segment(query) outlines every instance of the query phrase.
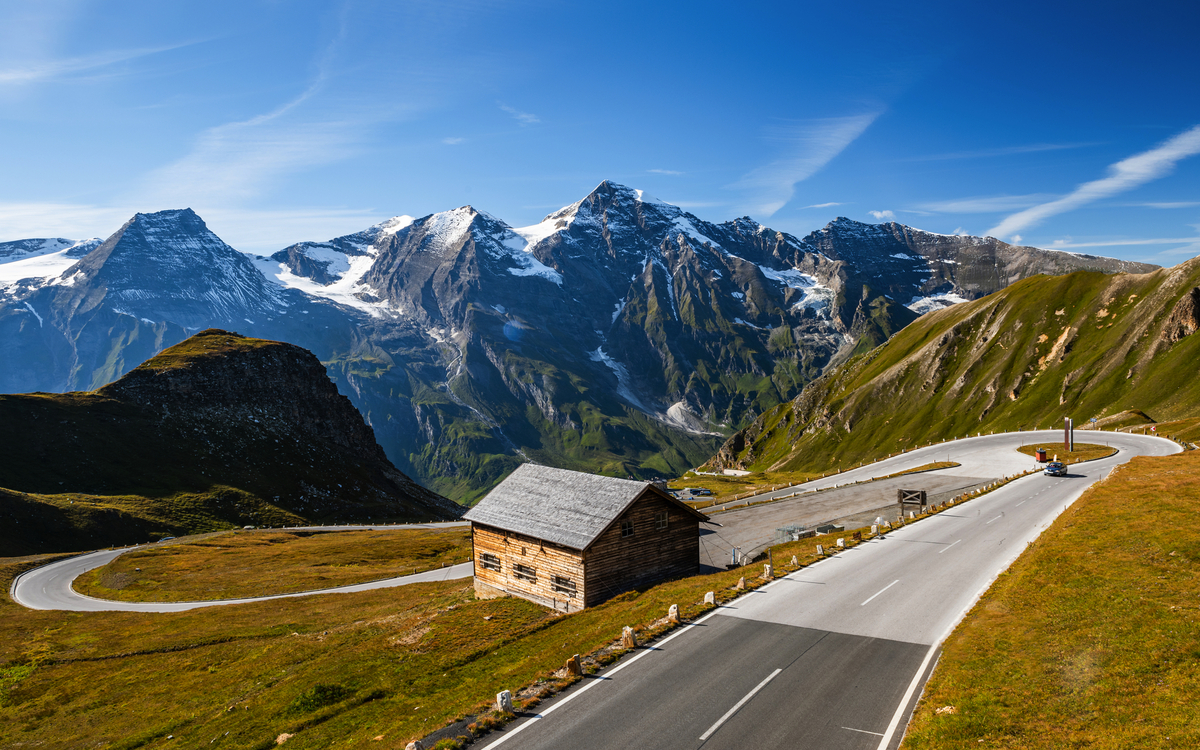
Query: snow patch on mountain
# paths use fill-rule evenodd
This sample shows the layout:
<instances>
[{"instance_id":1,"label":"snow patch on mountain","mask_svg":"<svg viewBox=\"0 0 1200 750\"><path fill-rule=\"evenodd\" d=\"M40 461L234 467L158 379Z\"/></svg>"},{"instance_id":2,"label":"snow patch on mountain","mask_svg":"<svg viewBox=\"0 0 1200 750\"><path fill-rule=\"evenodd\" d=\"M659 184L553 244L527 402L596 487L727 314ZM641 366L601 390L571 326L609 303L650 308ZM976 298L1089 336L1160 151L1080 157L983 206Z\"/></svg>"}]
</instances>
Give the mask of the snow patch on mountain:
<instances>
[{"instance_id":1,"label":"snow patch on mountain","mask_svg":"<svg viewBox=\"0 0 1200 750\"><path fill-rule=\"evenodd\" d=\"M630 387L631 380L627 370L624 365L616 361L603 351L603 347L601 346L587 354L592 361L604 363L614 374L618 381L617 393L635 407L645 412L650 412L633 393Z\"/></svg>"},{"instance_id":2,"label":"snow patch on mountain","mask_svg":"<svg viewBox=\"0 0 1200 750\"><path fill-rule=\"evenodd\" d=\"M537 276L548 280L560 286L564 282L561 274L552 268L540 262L530 254L521 253L511 256L514 261L518 263L518 267L512 267L508 269L509 273L515 276Z\"/></svg>"},{"instance_id":3,"label":"snow patch on mountain","mask_svg":"<svg viewBox=\"0 0 1200 750\"><path fill-rule=\"evenodd\" d=\"M324 285L310 278L294 274L287 265L266 257L256 256L252 260L260 272L269 280L286 289L294 289L309 295L360 311L378 319L386 315L395 316L395 312L386 302L376 301L373 291L360 281L375 261L374 255L351 256L335 251L327 252L345 266L338 279L329 285ZM307 255L313 248L305 248Z\"/></svg>"},{"instance_id":4,"label":"snow patch on mountain","mask_svg":"<svg viewBox=\"0 0 1200 750\"><path fill-rule=\"evenodd\" d=\"M721 434L707 430L708 425L699 417L692 413L684 401L678 401L670 406L664 415L659 415L661 420L670 425L691 433L706 435L716 435Z\"/></svg>"},{"instance_id":5,"label":"snow patch on mountain","mask_svg":"<svg viewBox=\"0 0 1200 750\"><path fill-rule=\"evenodd\" d=\"M950 306L968 301L967 299L952 292L921 297L915 296L905 307L921 315L936 310L943 309Z\"/></svg>"}]
</instances>

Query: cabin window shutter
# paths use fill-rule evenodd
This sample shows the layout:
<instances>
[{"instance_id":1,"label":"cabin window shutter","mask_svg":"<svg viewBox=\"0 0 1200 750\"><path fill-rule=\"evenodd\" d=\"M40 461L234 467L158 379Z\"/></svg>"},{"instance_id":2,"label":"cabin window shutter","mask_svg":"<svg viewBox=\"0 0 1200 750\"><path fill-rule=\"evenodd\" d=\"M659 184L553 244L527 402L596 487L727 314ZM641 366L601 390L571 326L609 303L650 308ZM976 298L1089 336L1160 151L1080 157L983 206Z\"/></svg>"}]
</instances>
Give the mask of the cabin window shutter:
<instances>
[{"instance_id":1,"label":"cabin window shutter","mask_svg":"<svg viewBox=\"0 0 1200 750\"><path fill-rule=\"evenodd\" d=\"M552 587L554 592L566 594L569 598L573 598L577 592L577 587L575 582L569 578L555 574L552 578Z\"/></svg>"}]
</instances>

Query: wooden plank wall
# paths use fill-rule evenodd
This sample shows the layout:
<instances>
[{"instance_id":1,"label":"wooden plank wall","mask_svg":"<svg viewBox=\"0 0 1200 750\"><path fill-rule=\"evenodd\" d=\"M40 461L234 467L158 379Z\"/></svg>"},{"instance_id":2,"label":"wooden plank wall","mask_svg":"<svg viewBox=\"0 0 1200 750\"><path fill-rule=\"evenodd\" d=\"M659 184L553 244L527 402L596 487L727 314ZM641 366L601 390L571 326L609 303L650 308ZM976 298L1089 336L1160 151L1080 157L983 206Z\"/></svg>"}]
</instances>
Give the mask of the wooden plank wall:
<instances>
[{"instance_id":1,"label":"wooden plank wall","mask_svg":"<svg viewBox=\"0 0 1200 750\"><path fill-rule=\"evenodd\" d=\"M585 606L592 606L625 591L665 579L696 574L699 570L699 521L678 507L648 490L583 553L586 572L586 589ZM632 519L635 533L629 537L621 537L621 519ZM668 529L656 530L656 515L663 510L668 511Z\"/></svg>"},{"instance_id":2,"label":"wooden plank wall","mask_svg":"<svg viewBox=\"0 0 1200 750\"><path fill-rule=\"evenodd\" d=\"M585 599L585 578L581 552L523 535L505 531L473 522L474 570L476 582L500 591L525 598L560 611L575 611L583 608ZM577 585L574 598L552 589L552 578L555 574L570 579ZM515 576L514 566L519 563L531 567L536 571L536 583L520 579ZM501 571L483 569L482 553L492 553L501 560Z\"/></svg>"}]
</instances>

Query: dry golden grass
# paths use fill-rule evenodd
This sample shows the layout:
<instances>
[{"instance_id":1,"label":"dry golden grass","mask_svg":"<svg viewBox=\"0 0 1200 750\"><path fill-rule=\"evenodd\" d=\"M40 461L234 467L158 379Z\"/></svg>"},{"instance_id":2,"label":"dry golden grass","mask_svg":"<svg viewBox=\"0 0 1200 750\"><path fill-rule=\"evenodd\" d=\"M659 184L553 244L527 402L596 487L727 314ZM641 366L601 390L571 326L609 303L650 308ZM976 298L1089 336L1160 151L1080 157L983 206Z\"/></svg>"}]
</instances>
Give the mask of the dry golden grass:
<instances>
[{"instance_id":1,"label":"dry golden grass","mask_svg":"<svg viewBox=\"0 0 1200 750\"><path fill-rule=\"evenodd\" d=\"M211 535L198 540L130 552L76 580L76 590L91 597L124 601L195 601L240 598L315 590L396 577L471 560L471 539L469 526L444 529L404 529L380 531L322 532L286 531L241 531Z\"/></svg>"},{"instance_id":2,"label":"dry golden grass","mask_svg":"<svg viewBox=\"0 0 1200 750\"><path fill-rule=\"evenodd\" d=\"M1035 456L1035 451L1040 448L1044 448L1047 452L1047 458L1051 460L1058 460L1066 464L1070 464L1103 458L1115 454L1117 449L1101 444L1082 443L1076 442L1074 451L1064 451L1061 443L1046 443L1032 444L1019 447L1018 451L1031 457Z\"/></svg>"},{"instance_id":3,"label":"dry golden grass","mask_svg":"<svg viewBox=\"0 0 1200 750\"><path fill-rule=\"evenodd\" d=\"M941 658L915 714L903 747L907 750L962 748L1200 748L1200 528L1195 521L1200 502L1200 451L1162 458L1137 458L1091 489L1054 523L986 594L946 642ZM945 706L955 706L955 712L935 713Z\"/></svg>"},{"instance_id":4,"label":"dry golden grass","mask_svg":"<svg viewBox=\"0 0 1200 750\"><path fill-rule=\"evenodd\" d=\"M271 748L279 734L291 734L287 750L310 748L397 748L450 722L478 712L502 689L514 690L547 678L575 653L589 654L614 640L626 624L642 630L664 616L671 604L678 604L685 620L709 610L702 602L705 591L716 590L718 602L731 600L738 577L747 576L750 589L762 584L761 567L752 567L666 582L643 592L630 592L586 611L560 617L522 599L475 600L470 579L356 593L336 594L216 607L171 614L49 612L28 610L0 597L0 747L28 746L129 748L161 745L169 734L177 747ZM814 540L776 546L773 556L779 573L790 571L792 554L804 565L816 559ZM46 558L0 559L0 583L6 592L14 575L44 562Z\"/></svg>"},{"instance_id":5,"label":"dry golden grass","mask_svg":"<svg viewBox=\"0 0 1200 750\"><path fill-rule=\"evenodd\" d=\"M812 480L821 475L804 472L768 472L752 474L740 477L730 476L721 476L689 475L669 483L671 489L678 490L688 487L696 487L710 490L714 493L711 498L698 502L706 502L731 499L738 496L767 492Z\"/></svg>"}]
</instances>

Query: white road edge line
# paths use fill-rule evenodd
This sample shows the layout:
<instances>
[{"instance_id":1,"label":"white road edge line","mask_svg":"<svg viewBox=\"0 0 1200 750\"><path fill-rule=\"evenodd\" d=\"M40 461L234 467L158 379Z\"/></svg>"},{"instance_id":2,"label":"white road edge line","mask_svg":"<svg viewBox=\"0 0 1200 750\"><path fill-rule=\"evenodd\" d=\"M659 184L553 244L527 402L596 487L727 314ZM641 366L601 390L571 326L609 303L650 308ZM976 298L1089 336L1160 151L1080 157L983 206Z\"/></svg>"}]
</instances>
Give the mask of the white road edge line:
<instances>
[{"instance_id":1,"label":"white road edge line","mask_svg":"<svg viewBox=\"0 0 1200 750\"><path fill-rule=\"evenodd\" d=\"M946 547L942 550L937 553L941 554L962 541L962 539L959 539Z\"/></svg>"},{"instance_id":2,"label":"white road edge line","mask_svg":"<svg viewBox=\"0 0 1200 750\"><path fill-rule=\"evenodd\" d=\"M920 682L933 656L937 652L940 641L931 646L909 685L881 740L877 750L885 750L894 734L907 706Z\"/></svg>"},{"instance_id":3,"label":"white road edge line","mask_svg":"<svg viewBox=\"0 0 1200 750\"><path fill-rule=\"evenodd\" d=\"M860 604L860 606L864 606L871 601L899 582L899 578L887 586Z\"/></svg>"},{"instance_id":4,"label":"white road edge line","mask_svg":"<svg viewBox=\"0 0 1200 750\"><path fill-rule=\"evenodd\" d=\"M783 669L777 668L767 677L748 693L704 733L698 738L702 741L705 741L724 723L757 693L778 675Z\"/></svg>"},{"instance_id":5,"label":"white road edge line","mask_svg":"<svg viewBox=\"0 0 1200 750\"><path fill-rule=\"evenodd\" d=\"M510 730L506 730L505 734L481 750L489 750L499 746L533 724L581 695L593 687L607 680L614 674L637 661L647 654L657 650L668 642L704 622L717 614L719 607L707 615L677 631L656 644L653 648L649 648L622 662L599 678L571 693L542 712L534 715L526 722Z\"/></svg>"}]
</instances>

